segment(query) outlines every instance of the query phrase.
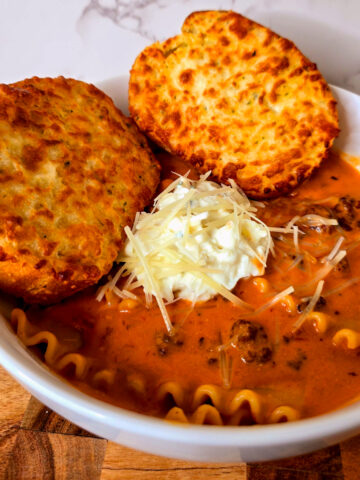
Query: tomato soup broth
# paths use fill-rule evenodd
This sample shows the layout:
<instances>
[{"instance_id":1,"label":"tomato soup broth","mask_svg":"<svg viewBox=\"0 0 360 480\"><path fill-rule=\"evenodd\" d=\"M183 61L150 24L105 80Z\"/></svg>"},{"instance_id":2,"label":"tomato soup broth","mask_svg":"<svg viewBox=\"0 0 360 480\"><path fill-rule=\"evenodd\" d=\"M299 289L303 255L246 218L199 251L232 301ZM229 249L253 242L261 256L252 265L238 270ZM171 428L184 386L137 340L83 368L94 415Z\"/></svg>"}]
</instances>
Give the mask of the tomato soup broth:
<instances>
[{"instance_id":1,"label":"tomato soup broth","mask_svg":"<svg viewBox=\"0 0 360 480\"><path fill-rule=\"evenodd\" d=\"M342 406L360 395L360 179L360 174L337 154L332 153L315 175L290 195L257 205L259 218L273 228L274 248L268 259L264 276L241 279L233 292L252 306L253 310L242 309L220 296L194 305L187 301L179 300L166 306L176 333L169 335L156 302L147 308L142 290L133 290L139 300L123 299L108 291L101 303L96 300L96 288L91 288L57 305L45 308L33 307L26 310L28 325L24 327L22 338L28 345L33 345L29 338L37 332L52 332L58 341L61 354L78 354L72 362L62 363L60 353L47 362L49 366L82 390L94 396L125 408L163 417L175 406L185 413L178 419L194 421L191 416L201 403L220 410L221 423L258 423L289 420L317 415ZM173 169L183 172L188 166L163 154L163 189L167 184ZM235 418L229 405L239 391L242 397L241 409L246 413ZM312 309L308 308L320 283L321 293ZM289 408L294 415L271 413L280 407ZM291 286L295 290L276 301L276 295ZM283 229L290 221L299 226L296 231ZM261 406L257 411L249 392L253 392ZM228 406L221 407L217 395L223 395ZM44 338L41 343L48 349L50 342ZM338 251L347 251L339 261ZM195 391L205 385L200 396Z\"/></svg>"}]
</instances>

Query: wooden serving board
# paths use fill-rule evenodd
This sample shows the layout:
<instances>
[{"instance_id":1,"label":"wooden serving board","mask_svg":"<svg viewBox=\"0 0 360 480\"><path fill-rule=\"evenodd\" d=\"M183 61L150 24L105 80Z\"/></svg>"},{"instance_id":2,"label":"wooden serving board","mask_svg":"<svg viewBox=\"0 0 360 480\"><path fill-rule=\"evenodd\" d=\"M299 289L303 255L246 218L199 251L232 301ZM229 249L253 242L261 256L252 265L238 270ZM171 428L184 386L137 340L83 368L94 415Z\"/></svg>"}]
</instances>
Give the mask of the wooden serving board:
<instances>
[{"instance_id":1,"label":"wooden serving board","mask_svg":"<svg viewBox=\"0 0 360 480\"><path fill-rule=\"evenodd\" d=\"M95 436L70 423L44 406L19 385L0 366L0 480L138 480L187 480L191 479L258 480L360 480L360 435L341 444L307 455L275 462L248 464L243 463L225 464L209 464L180 461L150 455L123 447Z\"/></svg>"}]
</instances>

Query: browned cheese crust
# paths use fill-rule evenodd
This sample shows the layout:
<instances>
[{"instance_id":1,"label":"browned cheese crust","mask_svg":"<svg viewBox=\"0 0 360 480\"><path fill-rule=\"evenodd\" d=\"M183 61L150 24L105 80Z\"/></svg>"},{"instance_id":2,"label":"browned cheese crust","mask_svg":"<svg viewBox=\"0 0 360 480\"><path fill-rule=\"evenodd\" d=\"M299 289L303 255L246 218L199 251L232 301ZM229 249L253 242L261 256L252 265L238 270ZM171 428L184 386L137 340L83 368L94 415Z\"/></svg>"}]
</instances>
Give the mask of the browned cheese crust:
<instances>
[{"instance_id":1,"label":"browned cheese crust","mask_svg":"<svg viewBox=\"0 0 360 480\"><path fill-rule=\"evenodd\" d=\"M136 212L143 209L152 197L159 179L159 165L150 150L145 139L131 120L126 118L114 105L111 99L93 85L71 79L34 77L11 85L0 85L0 288L24 299L28 302L49 303L57 301L96 282L109 271L124 242L123 226L132 224Z\"/></svg>"},{"instance_id":2,"label":"browned cheese crust","mask_svg":"<svg viewBox=\"0 0 360 480\"><path fill-rule=\"evenodd\" d=\"M327 84L318 70L297 48L293 43L268 29L234 12L222 11L193 12L184 22L181 34L162 43L156 43L148 47L137 57L131 72L129 94L130 112L140 129L165 149L189 161L201 172L211 170L216 180L224 182L230 178L234 179L250 197L262 199L274 197L287 193L309 176L326 155L339 131L336 103Z\"/></svg>"}]
</instances>

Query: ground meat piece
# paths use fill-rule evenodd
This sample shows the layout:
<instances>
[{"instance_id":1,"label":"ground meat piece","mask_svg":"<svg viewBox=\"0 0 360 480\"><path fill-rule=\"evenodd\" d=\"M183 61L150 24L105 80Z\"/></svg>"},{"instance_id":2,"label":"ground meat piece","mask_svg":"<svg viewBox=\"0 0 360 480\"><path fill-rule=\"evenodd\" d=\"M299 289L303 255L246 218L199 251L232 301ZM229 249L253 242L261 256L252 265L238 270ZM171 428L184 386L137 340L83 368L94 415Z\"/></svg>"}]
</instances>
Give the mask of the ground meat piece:
<instances>
[{"instance_id":1,"label":"ground meat piece","mask_svg":"<svg viewBox=\"0 0 360 480\"><path fill-rule=\"evenodd\" d=\"M292 360L287 361L287 366L297 371L299 371L302 367L304 363L307 359L307 355L302 351L299 349L297 353L297 356Z\"/></svg>"},{"instance_id":2,"label":"ground meat piece","mask_svg":"<svg viewBox=\"0 0 360 480\"><path fill-rule=\"evenodd\" d=\"M175 348L183 347L184 341L180 333L176 333L171 336L165 333L161 332L156 334L155 338L155 342L157 351L160 356L166 356Z\"/></svg>"},{"instance_id":3,"label":"ground meat piece","mask_svg":"<svg viewBox=\"0 0 360 480\"><path fill-rule=\"evenodd\" d=\"M357 221L358 214L357 210L359 210L360 206L360 201L353 198L348 195L340 198L338 202L333 209L334 216L338 221L339 225L346 231L351 231L357 224L356 219Z\"/></svg>"},{"instance_id":4,"label":"ground meat piece","mask_svg":"<svg viewBox=\"0 0 360 480\"><path fill-rule=\"evenodd\" d=\"M237 349L243 362L248 363L256 362L261 364L270 361L273 353L271 344L263 326L256 322L252 322L244 319L239 319L233 323L230 333L230 339L232 346Z\"/></svg>"},{"instance_id":5,"label":"ground meat piece","mask_svg":"<svg viewBox=\"0 0 360 480\"><path fill-rule=\"evenodd\" d=\"M308 206L302 216L311 215L317 215L326 218L333 218L333 214L330 208L322 205L312 205ZM301 223L301 230L306 230L307 228L315 231L319 233L326 233L331 234L334 230L334 226L326 225L308 225L305 219L304 223Z\"/></svg>"},{"instance_id":6,"label":"ground meat piece","mask_svg":"<svg viewBox=\"0 0 360 480\"><path fill-rule=\"evenodd\" d=\"M313 214L321 216L327 218L331 218L332 214L331 209L323 205L317 205L313 204L307 207L306 208L306 212L305 210L304 214Z\"/></svg>"},{"instance_id":7,"label":"ground meat piece","mask_svg":"<svg viewBox=\"0 0 360 480\"><path fill-rule=\"evenodd\" d=\"M320 310L324 307L326 306L326 299L322 296L320 296L314 308L314 310ZM298 313L302 313L308 305L309 301L304 301L298 304L297 305L297 309Z\"/></svg>"},{"instance_id":8,"label":"ground meat piece","mask_svg":"<svg viewBox=\"0 0 360 480\"><path fill-rule=\"evenodd\" d=\"M343 273L341 274L346 274L350 273L350 265L348 260L347 257L345 257L335 266L334 270Z\"/></svg>"},{"instance_id":9,"label":"ground meat piece","mask_svg":"<svg viewBox=\"0 0 360 480\"><path fill-rule=\"evenodd\" d=\"M218 359L214 357L212 357L207 360L208 365L214 365L218 363Z\"/></svg>"},{"instance_id":10,"label":"ground meat piece","mask_svg":"<svg viewBox=\"0 0 360 480\"><path fill-rule=\"evenodd\" d=\"M315 309L318 310L326 306L327 302L326 299L322 296L320 296L315 306Z\"/></svg>"}]
</instances>

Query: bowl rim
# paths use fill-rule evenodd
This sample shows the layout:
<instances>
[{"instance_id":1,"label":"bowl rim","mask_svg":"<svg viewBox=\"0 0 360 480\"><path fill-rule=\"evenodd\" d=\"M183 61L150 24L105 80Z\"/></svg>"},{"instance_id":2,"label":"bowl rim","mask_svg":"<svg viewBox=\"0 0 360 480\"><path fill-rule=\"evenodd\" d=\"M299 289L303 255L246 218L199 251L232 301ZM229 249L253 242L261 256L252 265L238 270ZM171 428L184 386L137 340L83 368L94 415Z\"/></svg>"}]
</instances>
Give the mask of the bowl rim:
<instances>
[{"instance_id":1,"label":"bowl rim","mask_svg":"<svg viewBox=\"0 0 360 480\"><path fill-rule=\"evenodd\" d=\"M8 325L9 321L0 313L1 322L6 324L9 335L12 335L24 352L24 355L14 356L11 351L13 348L10 343L0 341L0 362L7 371L11 374L23 385L38 394L84 418L94 419L110 427L153 438L185 444L192 444L196 443L206 446L229 446L263 447L269 445L276 446L299 443L303 441L309 442L332 437L336 438L337 434L360 430L360 401L324 414L291 422L245 426L219 426L187 424L171 421L131 411L95 398L81 391L51 370L40 361L34 361L26 347L22 344ZM28 362L26 356L33 361Z\"/></svg>"}]
</instances>

